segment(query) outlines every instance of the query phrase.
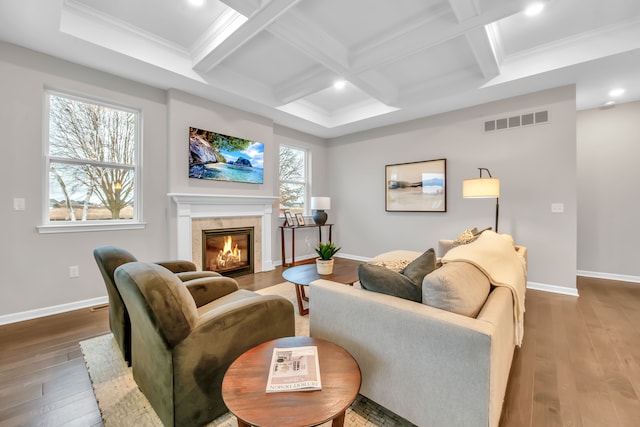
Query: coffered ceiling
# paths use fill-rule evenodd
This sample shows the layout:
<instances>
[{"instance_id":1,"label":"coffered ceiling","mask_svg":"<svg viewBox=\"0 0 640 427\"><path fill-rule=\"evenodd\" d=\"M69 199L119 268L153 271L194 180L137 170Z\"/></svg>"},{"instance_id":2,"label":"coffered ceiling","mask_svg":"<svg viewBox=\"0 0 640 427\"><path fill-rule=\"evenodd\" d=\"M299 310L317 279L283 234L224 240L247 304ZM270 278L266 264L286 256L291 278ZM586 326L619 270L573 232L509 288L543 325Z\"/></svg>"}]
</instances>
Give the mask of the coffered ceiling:
<instances>
[{"instance_id":1,"label":"coffered ceiling","mask_svg":"<svg viewBox=\"0 0 640 427\"><path fill-rule=\"evenodd\" d=\"M282 125L327 138L562 85L577 84L577 108L595 108L610 100L607 92L618 86L626 90L616 101L623 102L640 99L640 2L633 0L549 0L540 14L531 17L523 12L531 2L522 0L204 0L204 6L192 7L187 0L24 0L0 3L0 40L165 89L174 88L267 117ZM335 89L335 81L345 80L344 89Z\"/></svg>"}]
</instances>

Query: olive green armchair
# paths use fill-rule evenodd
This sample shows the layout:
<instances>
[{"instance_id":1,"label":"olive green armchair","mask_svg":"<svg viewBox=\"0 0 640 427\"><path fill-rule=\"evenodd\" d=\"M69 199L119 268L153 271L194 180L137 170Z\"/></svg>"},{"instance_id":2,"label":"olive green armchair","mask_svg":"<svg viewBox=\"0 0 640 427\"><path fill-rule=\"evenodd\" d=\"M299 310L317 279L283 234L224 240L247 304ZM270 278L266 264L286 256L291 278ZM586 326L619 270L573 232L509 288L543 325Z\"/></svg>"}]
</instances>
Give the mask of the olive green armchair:
<instances>
[{"instance_id":1,"label":"olive green armchair","mask_svg":"<svg viewBox=\"0 0 640 427\"><path fill-rule=\"evenodd\" d=\"M273 339L295 335L293 303L278 295L262 295L246 290L239 290L234 280L229 278L223 287L210 278L194 279L184 284L172 273L161 266L150 263L132 262L116 268L115 281L130 316L133 358L132 369L134 379L165 426L200 426L227 412L221 393L223 376L232 362L249 348Z\"/></svg>"},{"instance_id":2,"label":"olive green armchair","mask_svg":"<svg viewBox=\"0 0 640 427\"><path fill-rule=\"evenodd\" d=\"M109 301L109 324L111 330L127 364L131 366L131 357L130 320L121 297L115 285L114 274L116 268L125 263L138 261L134 255L127 251L118 247L109 245L95 248L93 254L106 285ZM175 273L182 281L186 281L204 277L221 277L219 273L208 271L197 271L196 265L189 261L178 260L176 261L165 261L156 263Z\"/></svg>"}]
</instances>

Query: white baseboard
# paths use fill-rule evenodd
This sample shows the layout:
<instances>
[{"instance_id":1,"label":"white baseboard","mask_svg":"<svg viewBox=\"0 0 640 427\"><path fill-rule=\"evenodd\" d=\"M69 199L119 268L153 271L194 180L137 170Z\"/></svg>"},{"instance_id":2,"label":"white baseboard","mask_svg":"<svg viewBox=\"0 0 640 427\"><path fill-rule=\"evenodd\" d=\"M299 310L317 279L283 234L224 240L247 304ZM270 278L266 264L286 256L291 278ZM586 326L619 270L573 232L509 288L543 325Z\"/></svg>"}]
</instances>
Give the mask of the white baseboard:
<instances>
[{"instance_id":1,"label":"white baseboard","mask_svg":"<svg viewBox=\"0 0 640 427\"><path fill-rule=\"evenodd\" d=\"M574 296L578 297L579 296L577 288L572 288L560 286L544 284L540 283L532 282L527 282L527 289L539 290L542 291L555 293L567 295Z\"/></svg>"},{"instance_id":2,"label":"white baseboard","mask_svg":"<svg viewBox=\"0 0 640 427\"><path fill-rule=\"evenodd\" d=\"M0 325L2 325L24 321L47 316L61 313L108 303L108 296L104 296L96 298L48 307L32 310L0 316Z\"/></svg>"},{"instance_id":3,"label":"white baseboard","mask_svg":"<svg viewBox=\"0 0 640 427\"><path fill-rule=\"evenodd\" d=\"M371 258L348 254L344 254L340 253L335 255L336 257L341 258L349 259L363 262L367 262L367 261L371 260Z\"/></svg>"},{"instance_id":4,"label":"white baseboard","mask_svg":"<svg viewBox=\"0 0 640 427\"><path fill-rule=\"evenodd\" d=\"M0 316L0 325L3 325L38 318L70 311L108 303L108 296L80 301L16 313ZM625 275L594 272L578 270L577 275L581 276L606 279L636 283L640 283L640 277ZM537 290L567 295L574 296L579 296L577 289L539 283L533 282L527 282L527 288ZM348 254L337 254L336 257L350 259L365 262L370 260L371 258ZM315 254L312 254L299 258L304 260L314 258ZM273 267L282 265L282 261L276 261L272 263Z\"/></svg>"},{"instance_id":5,"label":"white baseboard","mask_svg":"<svg viewBox=\"0 0 640 427\"><path fill-rule=\"evenodd\" d=\"M640 277L636 276L616 274L596 272L586 271L582 270L578 270L577 273L578 276L606 279L611 280L629 282L636 283L640 283Z\"/></svg>"}]
</instances>

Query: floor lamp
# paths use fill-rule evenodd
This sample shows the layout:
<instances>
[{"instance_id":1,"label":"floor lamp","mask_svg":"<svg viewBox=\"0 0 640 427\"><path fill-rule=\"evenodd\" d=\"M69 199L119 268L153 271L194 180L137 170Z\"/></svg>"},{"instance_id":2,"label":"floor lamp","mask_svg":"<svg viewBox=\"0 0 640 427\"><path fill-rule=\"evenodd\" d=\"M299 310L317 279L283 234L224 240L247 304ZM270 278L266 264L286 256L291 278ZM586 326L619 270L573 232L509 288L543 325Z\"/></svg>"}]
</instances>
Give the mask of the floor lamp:
<instances>
[{"instance_id":1,"label":"floor lamp","mask_svg":"<svg viewBox=\"0 0 640 427\"><path fill-rule=\"evenodd\" d=\"M497 178L493 178L490 172L487 168L479 168L480 178L464 180L463 183L463 198L496 198L495 228L495 232L498 233L499 200L500 192L500 180ZM490 176L482 178L482 171L485 171Z\"/></svg>"}]
</instances>

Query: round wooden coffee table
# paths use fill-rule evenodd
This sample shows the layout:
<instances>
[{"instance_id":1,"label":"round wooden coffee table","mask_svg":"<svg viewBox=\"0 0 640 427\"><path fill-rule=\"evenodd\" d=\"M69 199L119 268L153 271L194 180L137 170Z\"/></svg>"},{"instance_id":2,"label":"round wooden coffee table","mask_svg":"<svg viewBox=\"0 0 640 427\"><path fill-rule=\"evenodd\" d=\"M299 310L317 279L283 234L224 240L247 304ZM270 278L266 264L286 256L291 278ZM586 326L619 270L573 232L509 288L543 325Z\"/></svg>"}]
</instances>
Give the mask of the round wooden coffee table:
<instances>
[{"instance_id":1,"label":"round wooden coffee table","mask_svg":"<svg viewBox=\"0 0 640 427\"><path fill-rule=\"evenodd\" d=\"M316 263L310 264L306 264L289 268L283 271L282 275L285 280L294 284L296 289L297 302L300 315L305 315L309 312L308 308L304 308L302 301L308 301L304 287L309 285L313 281L320 279L324 279L346 284L352 285L359 280L357 266L351 263L335 258L333 273L329 275L318 275L317 270Z\"/></svg>"},{"instance_id":2,"label":"round wooden coffee table","mask_svg":"<svg viewBox=\"0 0 640 427\"><path fill-rule=\"evenodd\" d=\"M361 374L358 364L349 353L340 346L324 340L307 337L290 337L270 341L257 346L244 353L231 364L223 379L222 386L223 399L228 408L237 418L239 427L259 426L264 427L298 427L315 426L331 420L333 427L341 427L344 423L345 412L357 396L361 383ZM266 387L270 364L274 347L296 347L299 346L317 346L318 352L322 390L266 393Z\"/></svg>"}]
</instances>

